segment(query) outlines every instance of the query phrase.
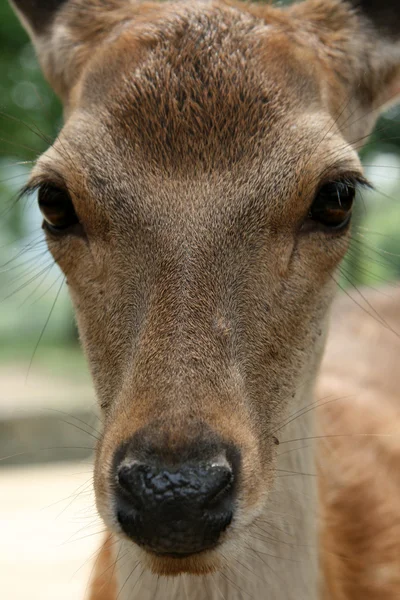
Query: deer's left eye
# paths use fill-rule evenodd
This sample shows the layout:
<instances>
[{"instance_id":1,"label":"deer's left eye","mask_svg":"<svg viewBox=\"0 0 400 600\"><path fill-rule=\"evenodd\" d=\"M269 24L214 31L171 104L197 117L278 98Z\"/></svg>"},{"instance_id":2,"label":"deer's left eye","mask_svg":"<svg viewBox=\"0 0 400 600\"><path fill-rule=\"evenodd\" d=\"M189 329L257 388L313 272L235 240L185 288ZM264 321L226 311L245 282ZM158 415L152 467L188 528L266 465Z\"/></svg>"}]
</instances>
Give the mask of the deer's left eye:
<instances>
[{"instance_id":1,"label":"deer's left eye","mask_svg":"<svg viewBox=\"0 0 400 600\"><path fill-rule=\"evenodd\" d=\"M337 230L344 229L350 221L356 190L355 183L351 183L342 181L332 182L326 184L321 187L316 196L309 212L308 219L330 230Z\"/></svg>"}]
</instances>

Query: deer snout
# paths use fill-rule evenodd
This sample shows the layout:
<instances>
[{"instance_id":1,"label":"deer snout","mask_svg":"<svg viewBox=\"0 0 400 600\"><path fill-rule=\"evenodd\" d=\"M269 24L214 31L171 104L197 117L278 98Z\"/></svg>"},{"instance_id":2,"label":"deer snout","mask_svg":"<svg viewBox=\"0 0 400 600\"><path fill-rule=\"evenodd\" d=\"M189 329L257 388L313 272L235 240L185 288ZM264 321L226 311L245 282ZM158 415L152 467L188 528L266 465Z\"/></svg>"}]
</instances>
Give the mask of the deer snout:
<instances>
[{"instance_id":1,"label":"deer snout","mask_svg":"<svg viewBox=\"0 0 400 600\"><path fill-rule=\"evenodd\" d=\"M116 478L117 482L116 507L118 521L123 531L137 544L157 554L178 557L183 557L216 547L221 535L232 521L234 509L234 487L235 475L227 460L217 460L194 461L171 465L149 462L123 461L117 468Z\"/></svg>"}]
</instances>

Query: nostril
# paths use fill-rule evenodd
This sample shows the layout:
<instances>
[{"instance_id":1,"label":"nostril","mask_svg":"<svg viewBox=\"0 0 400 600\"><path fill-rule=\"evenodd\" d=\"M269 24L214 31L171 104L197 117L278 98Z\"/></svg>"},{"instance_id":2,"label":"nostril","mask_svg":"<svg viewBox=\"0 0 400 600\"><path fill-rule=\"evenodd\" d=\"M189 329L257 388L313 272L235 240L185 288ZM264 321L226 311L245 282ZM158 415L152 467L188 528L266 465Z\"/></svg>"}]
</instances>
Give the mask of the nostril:
<instances>
[{"instance_id":1,"label":"nostril","mask_svg":"<svg viewBox=\"0 0 400 600\"><path fill-rule=\"evenodd\" d=\"M210 482L209 493L205 503L205 508L213 508L217 506L226 499L232 488L233 482L233 473L229 467L215 466L210 469Z\"/></svg>"},{"instance_id":2,"label":"nostril","mask_svg":"<svg viewBox=\"0 0 400 600\"><path fill-rule=\"evenodd\" d=\"M144 465L138 465L138 463L132 463L128 464L124 464L119 467L117 474L117 479L119 486L125 493L129 497L130 501L137 510L143 510L145 507L143 501L143 489L145 485L144 479L146 474Z\"/></svg>"},{"instance_id":3,"label":"nostril","mask_svg":"<svg viewBox=\"0 0 400 600\"><path fill-rule=\"evenodd\" d=\"M130 493L131 489L130 490L131 478L131 469L127 466L122 466L118 469L117 476L117 480L119 485L125 492Z\"/></svg>"}]
</instances>

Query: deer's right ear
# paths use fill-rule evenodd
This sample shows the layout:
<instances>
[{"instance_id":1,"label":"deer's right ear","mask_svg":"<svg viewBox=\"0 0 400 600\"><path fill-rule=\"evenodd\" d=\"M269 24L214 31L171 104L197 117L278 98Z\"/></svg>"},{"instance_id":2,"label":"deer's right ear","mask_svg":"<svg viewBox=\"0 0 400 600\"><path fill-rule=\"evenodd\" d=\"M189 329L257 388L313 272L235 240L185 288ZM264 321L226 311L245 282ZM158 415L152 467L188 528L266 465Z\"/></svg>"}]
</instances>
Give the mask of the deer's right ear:
<instances>
[{"instance_id":1,"label":"deer's right ear","mask_svg":"<svg viewBox=\"0 0 400 600\"><path fill-rule=\"evenodd\" d=\"M132 19L135 14L132 4L126 0L10 0L23 25L27 30L35 47L43 72L56 92L67 106L69 102L71 90L78 80L86 64L96 53L118 25Z\"/></svg>"},{"instance_id":2,"label":"deer's right ear","mask_svg":"<svg viewBox=\"0 0 400 600\"><path fill-rule=\"evenodd\" d=\"M32 38L39 36L44 35L50 26L56 14L66 2L66 0L11 0L11 4L13 5L23 24Z\"/></svg>"}]
</instances>

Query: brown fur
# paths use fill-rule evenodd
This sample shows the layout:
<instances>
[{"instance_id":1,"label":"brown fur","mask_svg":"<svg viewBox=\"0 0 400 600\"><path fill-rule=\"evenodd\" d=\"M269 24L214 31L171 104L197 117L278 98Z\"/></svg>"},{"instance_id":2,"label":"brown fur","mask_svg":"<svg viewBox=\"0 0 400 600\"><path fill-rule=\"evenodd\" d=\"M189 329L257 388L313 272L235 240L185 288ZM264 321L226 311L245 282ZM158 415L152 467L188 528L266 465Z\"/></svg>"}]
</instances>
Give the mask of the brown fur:
<instances>
[{"instance_id":1,"label":"brown fur","mask_svg":"<svg viewBox=\"0 0 400 600\"><path fill-rule=\"evenodd\" d=\"M400 79L400 50L398 45L379 35L370 22L341 0L310 0L286 9L219 1L146 3L117 0L69 0L43 29L33 20L33 36L44 71L65 102L66 124L52 148L39 160L32 174L31 185L50 181L68 188L86 236L48 236L50 250L66 275L104 419L104 430L96 453L95 488L98 509L113 537L120 531L113 508L112 459L118 447L143 427L161 455L185 450L209 428L240 450L242 459L237 515L216 550L186 559L165 559L131 547L148 570L158 575L205 574L230 566L249 540L250 529L261 515L273 515L276 468L312 468L312 454L279 456L274 437L291 412L309 401L323 348L328 312L334 290L332 275L346 251L350 233L332 234L301 229L320 184L346 176L361 176L362 170L355 150L372 128L378 107L396 98ZM284 591L277 576L270 579L270 593L290 599L299 594L314 600L316 576L312 509L291 496L314 496L313 484L299 481L296 490L282 492L284 510L299 518L293 533L293 554L304 541L304 569L293 561ZM284 428L285 433L295 438L312 430L312 417ZM25 0L15 0L29 21Z\"/></svg>"},{"instance_id":2,"label":"brown fur","mask_svg":"<svg viewBox=\"0 0 400 600\"><path fill-rule=\"evenodd\" d=\"M90 598L94 600L116 600L118 592L117 587L117 583L115 573L115 558L113 549L114 541L111 535L107 535L100 552L96 558L95 567L90 590Z\"/></svg>"}]
</instances>

